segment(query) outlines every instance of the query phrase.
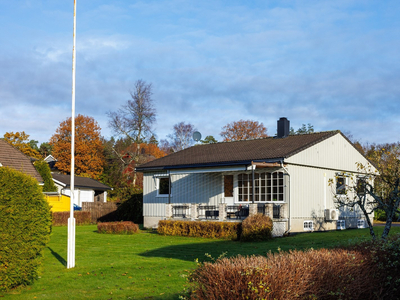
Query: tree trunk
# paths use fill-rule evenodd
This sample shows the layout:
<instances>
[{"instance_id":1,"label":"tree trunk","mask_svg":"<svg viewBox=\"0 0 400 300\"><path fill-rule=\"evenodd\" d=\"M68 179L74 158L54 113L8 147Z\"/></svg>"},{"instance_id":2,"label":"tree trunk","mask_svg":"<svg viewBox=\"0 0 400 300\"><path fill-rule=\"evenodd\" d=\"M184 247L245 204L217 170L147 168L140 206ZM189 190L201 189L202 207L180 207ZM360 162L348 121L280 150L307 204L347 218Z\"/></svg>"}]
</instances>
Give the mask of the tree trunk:
<instances>
[{"instance_id":1,"label":"tree trunk","mask_svg":"<svg viewBox=\"0 0 400 300\"><path fill-rule=\"evenodd\" d=\"M374 231L373 226L371 222L368 214L364 206L365 205L359 205L359 206L363 212L363 213L366 218L367 223L369 228L370 234L372 237L374 241L376 238L375 232Z\"/></svg>"},{"instance_id":2,"label":"tree trunk","mask_svg":"<svg viewBox=\"0 0 400 300\"><path fill-rule=\"evenodd\" d=\"M386 240L390 231L392 223L394 213L393 209L390 213L386 212L386 222L385 227L382 234L381 238L384 240Z\"/></svg>"}]
</instances>

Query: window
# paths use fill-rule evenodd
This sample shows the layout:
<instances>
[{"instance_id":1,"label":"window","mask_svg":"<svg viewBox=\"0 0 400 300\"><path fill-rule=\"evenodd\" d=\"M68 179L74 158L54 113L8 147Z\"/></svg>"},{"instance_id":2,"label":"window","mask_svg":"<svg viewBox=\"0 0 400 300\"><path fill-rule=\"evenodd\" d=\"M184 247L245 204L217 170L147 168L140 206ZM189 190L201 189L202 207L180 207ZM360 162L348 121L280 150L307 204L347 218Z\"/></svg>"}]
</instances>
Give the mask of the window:
<instances>
[{"instance_id":1,"label":"window","mask_svg":"<svg viewBox=\"0 0 400 300\"><path fill-rule=\"evenodd\" d=\"M313 231L313 221L304 221L303 223L303 227L304 231Z\"/></svg>"},{"instance_id":2,"label":"window","mask_svg":"<svg viewBox=\"0 0 400 300\"><path fill-rule=\"evenodd\" d=\"M341 195L345 195L346 193L346 177L342 175L337 175L336 178L336 194Z\"/></svg>"},{"instance_id":3,"label":"window","mask_svg":"<svg viewBox=\"0 0 400 300\"><path fill-rule=\"evenodd\" d=\"M169 177L161 177L159 178L158 179L158 195L161 196L168 196L169 194L170 186L169 181Z\"/></svg>"},{"instance_id":4,"label":"window","mask_svg":"<svg viewBox=\"0 0 400 300\"><path fill-rule=\"evenodd\" d=\"M357 178L357 187L356 191L358 196L363 196L365 195L366 185L366 179L361 177Z\"/></svg>"},{"instance_id":5,"label":"window","mask_svg":"<svg viewBox=\"0 0 400 300\"><path fill-rule=\"evenodd\" d=\"M284 201L284 176L282 172L275 172L271 173L266 172L262 173L254 173L254 201L258 202L259 201L265 202L268 201ZM238 174L238 201L243 202L252 201L252 194L253 190L252 183L252 174L243 174Z\"/></svg>"},{"instance_id":6,"label":"window","mask_svg":"<svg viewBox=\"0 0 400 300\"><path fill-rule=\"evenodd\" d=\"M224 178L224 193L225 197L233 197L233 175L225 175Z\"/></svg>"}]
</instances>

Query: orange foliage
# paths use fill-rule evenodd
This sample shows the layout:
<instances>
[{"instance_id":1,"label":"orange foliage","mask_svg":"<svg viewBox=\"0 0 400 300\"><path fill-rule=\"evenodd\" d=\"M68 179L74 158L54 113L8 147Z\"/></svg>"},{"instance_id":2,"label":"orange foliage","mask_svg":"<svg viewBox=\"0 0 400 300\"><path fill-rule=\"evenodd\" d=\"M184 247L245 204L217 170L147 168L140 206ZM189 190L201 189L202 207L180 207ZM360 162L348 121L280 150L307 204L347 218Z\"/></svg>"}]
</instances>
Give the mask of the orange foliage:
<instances>
[{"instance_id":1,"label":"orange foliage","mask_svg":"<svg viewBox=\"0 0 400 300\"><path fill-rule=\"evenodd\" d=\"M23 131L21 132L6 132L4 135L4 140L13 146L18 149L27 156L40 159L41 157L38 151L32 148L31 147L29 143L29 135Z\"/></svg>"},{"instance_id":2,"label":"orange foliage","mask_svg":"<svg viewBox=\"0 0 400 300\"><path fill-rule=\"evenodd\" d=\"M258 121L244 120L239 121L230 123L222 128L223 131L219 134L225 139L222 141L228 141L243 140L259 138L267 137L267 131L266 127L264 127L263 123L259 123Z\"/></svg>"},{"instance_id":3,"label":"orange foliage","mask_svg":"<svg viewBox=\"0 0 400 300\"><path fill-rule=\"evenodd\" d=\"M88 116L78 115L75 120L75 174L82 176L88 175L92 178L96 179L102 172L105 164L105 159L102 151L103 147L100 132L101 129L98 124L93 118ZM70 173L71 163L71 117L61 123L55 134L50 138L50 143L53 147L52 155L57 159L56 168L66 174Z\"/></svg>"},{"instance_id":4,"label":"orange foliage","mask_svg":"<svg viewBox=\"0 0 400 300\"><path fill-rule=\"evenodd\" d=\"M155 157L157 159L166 156L166 153L159 148L156 144L151 144L141 143L140 146L141 150L142 148L142 153Z\"/></svg>"}]
</instances>

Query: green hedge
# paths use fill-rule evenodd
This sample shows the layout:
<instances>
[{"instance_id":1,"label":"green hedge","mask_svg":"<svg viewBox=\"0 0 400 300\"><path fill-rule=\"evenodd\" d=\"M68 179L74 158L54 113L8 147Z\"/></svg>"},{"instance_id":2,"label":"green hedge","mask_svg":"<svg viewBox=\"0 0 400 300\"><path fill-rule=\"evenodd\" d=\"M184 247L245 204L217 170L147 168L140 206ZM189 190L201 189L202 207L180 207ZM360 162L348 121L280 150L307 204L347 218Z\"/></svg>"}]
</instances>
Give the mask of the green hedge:
<instances>
[{"instance_id":1,"label":"green hedge","mask_svg":"<svg viewBox=\"0 0 400 300\"><path fill-rule=\"evenodd\" d=\"M34 166L41 176L44 182L43 188L43 192L56 192L57 188L54 183L52 179L50 167L49 167L48 163L43 160L39 160L34 162Z\"/></svg>"},{"instance_id":2,"label":"green hedge","mask_svg":"<svg viewBox=\"0 0 400 300\"><path fill-rule=\"evenodd\" d=\"M241 227L241 222L224 222L202 221L183 221L161 220L158 224L158 233L163 235L186 236L196 237L213 238L222 238L236 240L240 237Z\"/></svg>"},{"instance_id":3,"label":"green hedge","mask_svg":"<svg viewBox=\"0 0 400 300\"><path fill-rule=\"evenodd\" d=\"M51 230L51 214L49 204L45 199L41 188L35 179L25 174L6 167L0 167L0 290L5 291L17 286L31 284L38 276L38 269L41 263L42 251L49 241Z\"/></svg>"}]
</instances>

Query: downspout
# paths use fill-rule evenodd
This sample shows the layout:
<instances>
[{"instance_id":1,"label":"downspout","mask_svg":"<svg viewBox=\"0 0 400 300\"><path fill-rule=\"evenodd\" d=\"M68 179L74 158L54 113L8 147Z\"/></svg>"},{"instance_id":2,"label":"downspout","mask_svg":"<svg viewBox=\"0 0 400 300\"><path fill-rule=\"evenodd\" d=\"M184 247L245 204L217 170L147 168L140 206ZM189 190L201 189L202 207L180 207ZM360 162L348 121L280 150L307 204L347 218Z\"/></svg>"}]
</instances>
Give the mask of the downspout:
<instances>
[{"instance_id":1,"label":"downspout","mask_svg":"<svg viewBox=\"0 0 400 300\"><path fill-rule=\"evenodd\" d=\"M168 170L169 186L168 200L168 204L171 204L171 175L170 170Z\"/></svg>"},{"instance_id":2,"label":"downspout","mask_svg":"<svg viewBox=\"0 0 400 300\"><path fill-rule=\"evenodd\" d=\"M289 171L285 167L283 163L283 160L280 161L281 168L285 170L286 174L284 174L288 176L288 184L289 188L288 193L288 230L284 233L287 234L291 231L291 209L290 192L291 187L290 182L290 176Z\"/></svg>"},{"instance_id":3,"label":"downspout","mask_svg":"<svg viewBox=\"0 0 400 300\"><path fill-rule=\"evenodd\" d=\"M254 177L255 177L254 175L255 171L254 171L256 166L252 164L252 204L256 203L255 202L255 186Z\"/></svg>"}]
</instances>

